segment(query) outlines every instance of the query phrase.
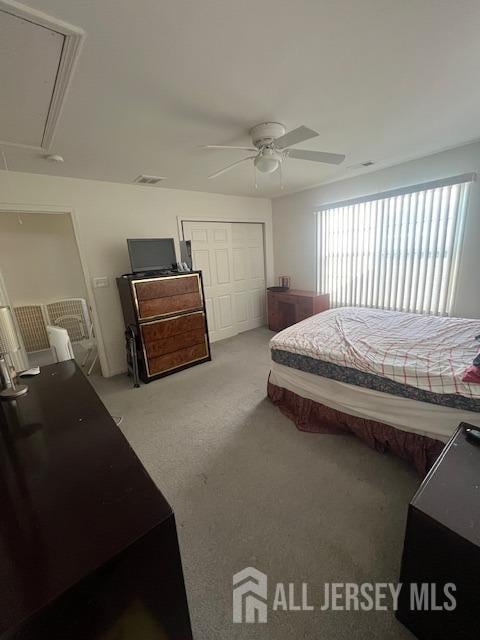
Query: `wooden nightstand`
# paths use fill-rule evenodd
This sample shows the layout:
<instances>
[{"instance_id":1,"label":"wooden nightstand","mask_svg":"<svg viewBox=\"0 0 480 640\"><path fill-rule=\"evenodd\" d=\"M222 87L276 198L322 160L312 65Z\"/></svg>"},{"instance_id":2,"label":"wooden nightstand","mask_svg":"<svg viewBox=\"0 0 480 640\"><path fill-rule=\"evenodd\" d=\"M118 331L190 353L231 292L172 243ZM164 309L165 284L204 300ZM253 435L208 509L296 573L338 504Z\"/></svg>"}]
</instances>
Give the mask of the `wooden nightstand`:
<instances>
[{"instance_id":1,"label":"wooden nightstand","mask_svg":"<svg viewBox=\"0 0 480 640\"><path fill-rule=\"evenodd\" d=\"M402 585L397 618L421 640L477 640L479 636L480 582L480 446L469 441L464 429L470 425L462 423L445 448L409 505L400 581ZM433 584L436 590L436 604L441 606L447 600L444 595L444 587L450 583L455 585L456 607L451 611L433 611L431 599L427 611L412 605L410 585Z\"/></svg>"},{"instance_id":2,"label":"wooden nightstand","mask_svg":"<svg viewBox=\"0 0 480 640\"><path fill-rule=\"evenodd\" d=\"M285 291L267 291L268 322L269 328L273 331L279 331L311 316L329 309L330 303L330 299L329 294L320 294L310 291L290 289Z\"/></svg>"}]
</instances>

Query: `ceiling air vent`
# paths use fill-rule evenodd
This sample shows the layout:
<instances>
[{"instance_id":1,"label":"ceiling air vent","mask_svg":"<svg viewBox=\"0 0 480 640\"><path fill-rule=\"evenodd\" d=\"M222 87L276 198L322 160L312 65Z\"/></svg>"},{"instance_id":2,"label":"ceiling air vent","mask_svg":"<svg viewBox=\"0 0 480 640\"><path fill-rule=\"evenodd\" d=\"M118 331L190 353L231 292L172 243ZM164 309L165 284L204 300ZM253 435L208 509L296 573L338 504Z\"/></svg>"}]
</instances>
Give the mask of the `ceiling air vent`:
<instances>
[{"instance_id":1,"label":"ceiling air vent","mask_svg":"<svg viewBox=\"0 0 480 640\"><path fill-rule=\"evenodd\" d=\"M354 164L347 167L347 169L352 170L358 170L363 168L364 167L368 168L376 164L375 163L374 161L368 160L369 161L365 161L358 164Z\"/></svg>"},{"instance_id":2,"label":"ceiling air vent","mask_svg":"<svg viewBox=\"0 0 480 640\"><path fill-rule=\"evenodd\" d=\"M144 185L148 185L152 186L156 185L167 178L163 177L162 177L147 175L139 175L134 181L134 183Z\"/></svg>"}]
</instances>

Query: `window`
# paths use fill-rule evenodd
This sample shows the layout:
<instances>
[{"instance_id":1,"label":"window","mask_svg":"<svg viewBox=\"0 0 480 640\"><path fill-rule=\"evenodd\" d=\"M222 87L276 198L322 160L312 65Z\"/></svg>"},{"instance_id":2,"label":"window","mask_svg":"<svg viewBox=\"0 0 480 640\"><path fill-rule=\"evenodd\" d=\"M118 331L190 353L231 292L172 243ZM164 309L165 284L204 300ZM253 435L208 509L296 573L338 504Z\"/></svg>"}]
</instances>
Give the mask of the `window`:
<instances>
[{"instance_id":1,"label":"window","mask_svg":"<svg viewBox=\"0 0 480 640\"><path fill-rule=\"evenodd\" d=\"M449 179L326 206L317 212L317 281L319 290L330 293L332 306L362 306L421 313L448 315L451 310L455 286L457 266L469 187L475 175L469 174Z\"/></svg>"}]
</instances>

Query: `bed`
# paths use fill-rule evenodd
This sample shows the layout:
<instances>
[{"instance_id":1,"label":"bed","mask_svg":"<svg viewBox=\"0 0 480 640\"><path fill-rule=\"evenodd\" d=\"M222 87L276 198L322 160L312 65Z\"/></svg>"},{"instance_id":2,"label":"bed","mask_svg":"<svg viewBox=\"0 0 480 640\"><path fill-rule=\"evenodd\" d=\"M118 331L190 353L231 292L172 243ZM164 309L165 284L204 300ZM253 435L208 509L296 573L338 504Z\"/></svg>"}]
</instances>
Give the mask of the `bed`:
<instances>
[{"instance_id":1,"label":"bed","mask_svg":"<svg viewBox=\"0 0 480 640\"><path fill-rule=\"evenodd\" d=\"M302 430L323 433L353 433L377 450L391 452L411 462L422 475L427 472L458 425L462 421L480 426L480 384L462 382L462 375L479 351L480 320L440 317L363 308L346 307L329 310L294 325L275 335L271 341L271 368L268 383L268 397Z\"/></svg>"}]
</instances>

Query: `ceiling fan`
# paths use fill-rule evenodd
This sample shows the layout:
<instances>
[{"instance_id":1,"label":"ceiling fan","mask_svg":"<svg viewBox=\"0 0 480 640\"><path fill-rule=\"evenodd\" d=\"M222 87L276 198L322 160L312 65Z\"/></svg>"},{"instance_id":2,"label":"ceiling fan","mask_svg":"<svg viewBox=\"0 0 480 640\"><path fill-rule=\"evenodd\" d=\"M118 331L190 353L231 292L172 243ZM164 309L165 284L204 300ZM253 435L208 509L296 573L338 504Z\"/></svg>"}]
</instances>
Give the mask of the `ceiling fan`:
<instances>
[{"instance_id":1,"label":"ceiling fan","mask_svg":"<svg viewBox=\"0 0 480 640\"><path fill-rule=\"evenodd\" d=\"M255 168L264 173L274 173L286 158L291 158L331 164L340 164L345 159L345 155L331 153L290 148L292 146L318 136L317 132L305 126L301 126L287 133L283 124L270 122L257 125L250 130L253 146L207 145L203 148L210 149L232 149L255 152L255 155L251 155L235 162L209 176L210 180L217 177L246 161L253 160Z\"/></svg>"}]
</instances>

